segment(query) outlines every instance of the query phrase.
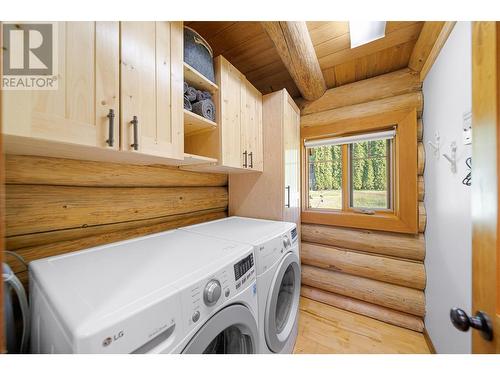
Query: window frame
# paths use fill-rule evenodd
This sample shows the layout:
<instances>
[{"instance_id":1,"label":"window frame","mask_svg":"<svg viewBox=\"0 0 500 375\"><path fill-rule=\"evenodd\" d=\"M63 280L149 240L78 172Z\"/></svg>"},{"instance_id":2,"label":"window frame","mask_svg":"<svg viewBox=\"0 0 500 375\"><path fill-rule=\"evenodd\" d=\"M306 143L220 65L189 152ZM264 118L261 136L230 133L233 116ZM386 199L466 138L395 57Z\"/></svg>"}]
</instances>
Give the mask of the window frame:
<instances>
[{"instance_id":1,"label":"window frame","mask_svg":"<svg viewBox=\"0 0 500 375\"><path fill-rule=\"evenodd\" d=\"M307 223L329 225L407 233L418 233L418 210L417 171L417 119L416 108L408 109L378 114L360 118L347 118L324 126L313 126L302 128L301 134L302 174L302 222ZM386 130L393 127L396 131L392 146L392 206L391 210L377 210L371 215L361 213L349 206L350 187L344 188L345 183L343 182L342 199L342 210L329 209L325 210L308 208L308 185L309 181L307 152L304 144L304 140L316 139L374 132ZM343 146L342 165L348 164L349 152L348 147ZM342 181L349 181L347 169L343 167Z\"/></svg>"}]
</instances>

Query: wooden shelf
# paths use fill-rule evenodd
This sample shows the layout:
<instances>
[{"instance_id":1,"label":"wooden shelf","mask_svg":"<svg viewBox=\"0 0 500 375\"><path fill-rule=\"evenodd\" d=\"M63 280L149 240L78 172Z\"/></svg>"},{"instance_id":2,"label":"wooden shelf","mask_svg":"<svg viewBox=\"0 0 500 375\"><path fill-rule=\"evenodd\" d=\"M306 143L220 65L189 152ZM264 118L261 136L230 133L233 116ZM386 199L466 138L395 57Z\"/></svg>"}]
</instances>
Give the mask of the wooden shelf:
<instances>
[{"instance_id":1,"label":"wooden shelf","mask_svg":"<svg viewBox=\"0 0 500 375\"><path fill-rule=\"evenodd\" d=\"M180 163L183 165L192 165L211 164L215 164L219 161L216 159L203 156L185 153L184 154L184 161Z\"/></svg>"},{"instance_id":2,"label":"wooden shelf","mask_svg":"<svg viewBox=\"0 0 500 375\"><path fill-rule=\"evenodd\" d=\"M185 109L184 110L184 135L187 136L191 135L195 133L199 133L204 131L208 131L216 128L217 124L214 122Z\"/></svg>"},{"instance_id":3,"label":"wooden shelf","mask_svg":"<svg viewBox=\"0 0 500 375\"><path fill-rule=\"evenodd\" d=\"M214 97L218 90L218 86L214 83L209 80L204 76L188 64L184 62L184 80L191 86L199 90L205 91L209 91Z\"/></svg>"}]
</instances>

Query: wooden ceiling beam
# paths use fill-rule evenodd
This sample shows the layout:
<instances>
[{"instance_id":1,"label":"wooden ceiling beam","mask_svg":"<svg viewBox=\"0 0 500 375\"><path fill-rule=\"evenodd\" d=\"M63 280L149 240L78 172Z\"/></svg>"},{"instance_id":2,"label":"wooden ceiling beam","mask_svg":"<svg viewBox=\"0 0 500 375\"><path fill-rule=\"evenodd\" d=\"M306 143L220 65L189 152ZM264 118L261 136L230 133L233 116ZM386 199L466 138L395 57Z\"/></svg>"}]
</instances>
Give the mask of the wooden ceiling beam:
<instances>
[{"instance_id":1,"label":"wooden ceiling beam","mask_svg":"<svg viewBox=\"0 0 500 375\"><path fill-rule=\"evenodd\" d=\"M307 100L315 100L321 97L326 90L326 85L311 39L305 22L278 21L276 22L262 22L262 26L273 42L280 57L303 97Z\"/></svg>"},{"instance_id":2,"label":"wooden ceiling beam","mask_svg":"<svg viewBox=\"0 0 500 375\"><path fill-rule=\"evenodd\" d=\"M440 51L444 45L456 22L452 21L426 21L419 36L409 61L408 67L413 70L419 73L420 77L420 81L423 81L436 59Z\"/></svg>"}]
</instances>

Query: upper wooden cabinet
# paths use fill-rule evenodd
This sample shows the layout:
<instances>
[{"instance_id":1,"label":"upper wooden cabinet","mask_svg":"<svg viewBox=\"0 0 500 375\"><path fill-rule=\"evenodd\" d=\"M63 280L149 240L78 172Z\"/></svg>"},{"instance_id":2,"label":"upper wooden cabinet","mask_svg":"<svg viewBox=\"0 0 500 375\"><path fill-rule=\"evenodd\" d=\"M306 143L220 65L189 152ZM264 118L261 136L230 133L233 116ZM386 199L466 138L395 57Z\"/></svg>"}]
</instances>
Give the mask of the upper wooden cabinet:
<instances>
[{"instance_id":1,"label":"upper wooden cabinet","mask_svg":"<svg viewBox=\"0 0 500 375\"><path fill-rule=\"evenodd\" d=\"M229 181L229 214L276 220L283 220L297 223L300 231L300 112L296 105L285 89L263 96L263 156L265 167L262 174L231 174Z\"/></svg>"},{"instance_id":2,"label":"upper wooden cabinet","mask_svg":"<svg viewBox=\"0 0 500 375\"><path fill-rule=\"evenodd\" d=\"M263 171L262 118L262 94L245 79L242 85L241 123L241 141L240 148L243 158L243 166L252 170Z\"/></svg>"},{"instance_id":3,"label":"upper wooden cabinet","mask_svg":"<svg viewBox=\"0 0 500 375\"><path fill-rule=\"evenodd\" d=\"M263 170L262 121L262 94L232 65L223 56L219 56L215 59L216 77L218 91L216 106L217 127L209 131L186 136L185 140L186 152L216 159L217 163L210 163L185 167L189 169L226 172L232 173L245 172L259 172Z\"/></svg>"},{"instance_id":4,"label":"upper wooden cabinet","mask_svg":"<svg viewBox=\"0 0 500 375\"><path fill-rule=\"evenodd\" d=\"M9 135L104 148L119 149L119 141L117 137L114 142L108 142L110 133L109 129L110 121L108 115L110 110L114 110L116 121L112 118L114 136L118 137L119 96L119 22L58 22L57 26L58 54L58 89L49 91L26 90L22 91L4 91L2 97L3 134Z\"/></svg>"},{"instance_id":5,"label":"upper wooden cabinet","mask_svg":"<svg viewBox=\"0 0 500 375\"><path fill-rule=\"evenodd\" d=\"M218 109L218 121L220 128L221 143L220 164L226 167L242 168L244 165L243 145L247 142L242 135L243 126L242 125L242 105L245 99L245 77L223 57L219 56L216 60L217 72L217 83L219 87L220 93L217 109Z\"/></svg>"},{"instance_id":6,"label":"upper wooden cabinet","mask_svg":"<svg viewBox=\"0 0 500 375\"><path fill-rule=\"evenodd\" d=\"M121 29L121 97L122 105L121 130L122 150L156 156L177 159L184 159L183 90L183 22L122 22Z\"/></svg>"}]
</instances>

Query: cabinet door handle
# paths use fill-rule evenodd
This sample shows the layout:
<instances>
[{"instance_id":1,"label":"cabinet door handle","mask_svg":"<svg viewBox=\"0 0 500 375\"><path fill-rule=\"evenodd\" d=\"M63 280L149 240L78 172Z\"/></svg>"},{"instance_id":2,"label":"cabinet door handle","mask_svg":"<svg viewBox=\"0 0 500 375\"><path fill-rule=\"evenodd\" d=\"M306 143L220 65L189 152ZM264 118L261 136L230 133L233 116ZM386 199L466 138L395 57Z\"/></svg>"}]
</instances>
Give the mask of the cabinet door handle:
<instances>
[{"instance_id":1,"label":"cabinet door handle","mask_svg":"<svg viewBox=\"0 0 500 375\"><path fill-rule=\"evenodd\" d=\"M137 116L133 116L133 120L130 122L133 126L134 143L130 145L134 150L138 150L138 145L139 147L138 140L138 121Z\"/></svg>"},{"instance_id":2,"label":"cabinet door handle","mask_svg":"<svg viewBox=\"0 0 500 375\"><path fill-rule=\"evenodd\" d=\"M250 159L250 163L249 167L252 168L253 168L253 152L250 152L249 155Z\"/></svg>"},{"instance_id":3,"label":"cabinet door handle","mask_svg":"<svg viewBox=\"0 0 500 375\"><path fill-rule=\"evenodd\" d=\"M247 168L248 164L247 162L247 158L248 154L247 151L244 151L243 154L244 158L243 167L246 168Z\"/></svg>"},{"instance_id":4,"label":"cabinet door handle","mask_svg":"<svg viewBox=\"0 0 500 375\"><path fill-rule=\"evenodd\" d=\"M290 208L290 192L291 188L289 184L285 189L286 189L287 193L287 204L286 202L285 207Z\"/></svg>"},{"instance_id":5,"label":"cabinet door handle","mask_svg":"<svg viewBox=\"0 0 500 375\"><path fill-rule=\"evenodd\" d=\"M106 141L109 147L113 147L114 143L114 118L115 116L114 111L113 109L109 109L109 112L107 116L108 120L109 132L108 138Z\"/></svg>"}]
</instances>

